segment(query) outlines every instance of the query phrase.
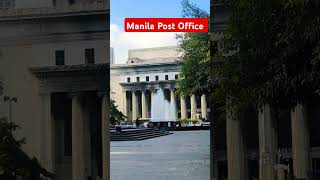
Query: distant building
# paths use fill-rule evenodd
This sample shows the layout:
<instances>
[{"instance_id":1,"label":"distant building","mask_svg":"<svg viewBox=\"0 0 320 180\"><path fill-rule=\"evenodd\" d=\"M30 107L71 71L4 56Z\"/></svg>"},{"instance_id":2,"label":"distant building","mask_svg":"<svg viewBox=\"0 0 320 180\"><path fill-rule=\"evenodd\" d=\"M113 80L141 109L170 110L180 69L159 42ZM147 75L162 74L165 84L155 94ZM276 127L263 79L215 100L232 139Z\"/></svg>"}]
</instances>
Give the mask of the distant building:
<instances>
[{"instance_id":1,"label":"distant building","mask_svg":"<svg viewBox=\"0 0 320 180\"><path fill-rule=\"evenodd\" d=\"M110 47L110 64L115 64L115 59L114 48L112 47Z\"/></svg>"},{"instance_id":2,"label":"distant building","mask_svg":"<svg viewBox=\"0 0 320 180\"><path fill-rule=\"evenodd\" d=\"M111 75L111 94L113 98L118 106L119 110L123 112L128 118L128 120L136 120L136 118L141 118L146 119L151 118L152 93L155 93L157 90L162 89L167 99L174 102L177 109L177 117L183 119L191 118L192 119L196 119L196 114L200 113L202 117L207 119L210 113L210 112L207 106L207 95L192 95L185 97L177 97L175 93L177 86L177 80L181 67L180 63L181 55L176 46L171 46L169 47L148 48L142 49L130 49L128 53L128 60L126 64L119 64L111 65L110 69Z\"/></svg>"}]
</instances>

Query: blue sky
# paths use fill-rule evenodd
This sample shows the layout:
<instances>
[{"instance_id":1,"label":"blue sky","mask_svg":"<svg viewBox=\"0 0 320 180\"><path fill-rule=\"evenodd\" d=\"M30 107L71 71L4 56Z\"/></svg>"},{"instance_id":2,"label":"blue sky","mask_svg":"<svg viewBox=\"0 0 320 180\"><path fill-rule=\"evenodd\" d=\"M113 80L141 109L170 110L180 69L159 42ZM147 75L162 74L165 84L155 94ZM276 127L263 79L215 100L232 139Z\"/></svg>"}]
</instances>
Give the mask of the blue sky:
<instances>
[{"instance_id":1,"label":"blue sky","mask_svg":"<svg viewBox=\"0 0 320 180\"><path fill-rule=\"evenodd\" d=\"M110 44L115 50L115 55L116 63L125 63L127 59L127 53L128 49L168 46L177 45L177 41L175 38L176 33L170 33L166 32L154 33L129 33L123 32L123 24L124 18L129 17L182 17L182 9L181 0L110 0L111 28L111 40ZM209 12L210 4L210 0L188 0L192 3L195 4L202 9Z\"/></svg>"}]
</instances>

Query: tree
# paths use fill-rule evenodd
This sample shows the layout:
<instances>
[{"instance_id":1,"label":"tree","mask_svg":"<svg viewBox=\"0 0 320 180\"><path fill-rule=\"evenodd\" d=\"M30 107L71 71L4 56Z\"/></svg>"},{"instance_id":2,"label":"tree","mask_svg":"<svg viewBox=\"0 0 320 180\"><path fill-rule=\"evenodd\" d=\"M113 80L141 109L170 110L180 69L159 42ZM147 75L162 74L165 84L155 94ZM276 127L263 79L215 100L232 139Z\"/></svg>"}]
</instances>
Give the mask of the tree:
<instances>
[{"instance_id":1,"label":"tree","mask_svg":"<svg viewBox=\"0 0 320 180\"><path fill-rule=\"evenodd\" d=\"M21 149L21 145L25 143L25 139L16 140L14 136L13 137L13 132L17 130L18 126L11 122L7 122L6 118L0 118L0 179L11 180L41 180L45 178L54 178L54 175L50 173L40 166L36 158L31 158Z\"/></svg>"},{"instance_id":2,"label":"tree","mask_svg":"<svg viewBox=\"0 0 320 180\"><path fill-rule=\"evenodd\" d=\"M115 105L115 101L113 100L111 100L110 112L111 116L110 121L112 125L113 123L113 125L124 121L125 119L126 118L127 118L122 112L117 109L118 106Z\"/></svg>"},{"instance_id":3,"label":"tree","mask_svg":"<svg viewBox=\"0 0 320 180\"><path fill-rule=\"evenodd\" d=\"M269 104L275 107L291 108L299 102L305 103L319 97L320 77L320 14L319 3L316 1L309 1L303 0L299 1L271 0L265 1L243 0L230 0L230 6L232 13L228 29L222 36L219 46L219 50L221 55L216 62L223 62L222 66L212 69L212 74L215 78L214 87L214 93L217 99L224 101L231 98L235 112L239 112L251 106L258 108L260 105Z\"/></svg>"},{"instance_id":4,"label":"tree","mask_svg":"<svg viewBox=\"0 0 320 180\"><path fill-rule=\"evenodd\" d=\"M177 35L180 50L183 54L181 64L181 69L179 78L178 83L178 91L181 95L198 94L208 93L210 90L210 80L209 75L210 71L209 64L210 56L209 37L209 33L185 33ZM187 0L182 0L183 12L183 17L188 17L207 18L209 17L208 13L192 4Z\"/></svg>"}]
</instances>

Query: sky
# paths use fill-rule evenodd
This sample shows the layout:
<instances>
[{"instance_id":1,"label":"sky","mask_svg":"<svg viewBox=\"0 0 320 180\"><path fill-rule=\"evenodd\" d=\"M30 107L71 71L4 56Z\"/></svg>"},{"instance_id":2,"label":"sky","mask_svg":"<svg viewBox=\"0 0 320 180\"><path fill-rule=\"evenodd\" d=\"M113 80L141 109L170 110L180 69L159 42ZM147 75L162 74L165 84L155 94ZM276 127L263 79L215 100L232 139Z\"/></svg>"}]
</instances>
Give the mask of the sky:
<instances>
[{"instance_id":1,"label":"sky","mask_svg":"<svg viewBox=\"0 0 320 180\"><path fill-rule=\"evenodd\" d=\"M111 17L110 32L111 32L110 41L111 47L114 47L115 59L116 64L123 64L127 62L128 49L146 48L166 46L173 46L177 45L177 40L174 38L177 33L173 32L154 32L150 33L146 32L124 32L124 18L129 17L161 17L165 18L176 17L182 17L182 9L181 0L110 0L110 13ZM196 5L205 11L209 12L210 6L210 0L188 0L192 3Z\"/></svg>"}]
</instances>

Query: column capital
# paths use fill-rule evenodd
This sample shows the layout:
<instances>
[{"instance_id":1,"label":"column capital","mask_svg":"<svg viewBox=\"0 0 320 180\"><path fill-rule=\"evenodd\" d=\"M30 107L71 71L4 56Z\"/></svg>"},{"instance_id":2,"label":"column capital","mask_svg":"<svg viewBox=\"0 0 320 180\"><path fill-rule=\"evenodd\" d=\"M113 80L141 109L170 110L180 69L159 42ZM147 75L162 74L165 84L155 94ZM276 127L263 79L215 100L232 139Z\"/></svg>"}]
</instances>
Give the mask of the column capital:
<instances>
[{"instance_id":1,"label":"column capital","mask_svg":"<svg viewBox=\"0 0 320 180\"><path fill-rule=\"evenodd\" d=\"M80 97L84 96L85 93L83 92L70 92L66 95L70 98L76 97Z\"/></svg>"}]
</instances>

